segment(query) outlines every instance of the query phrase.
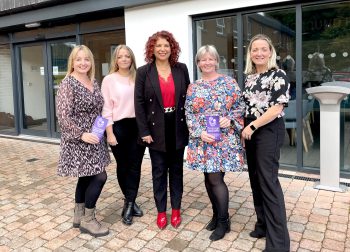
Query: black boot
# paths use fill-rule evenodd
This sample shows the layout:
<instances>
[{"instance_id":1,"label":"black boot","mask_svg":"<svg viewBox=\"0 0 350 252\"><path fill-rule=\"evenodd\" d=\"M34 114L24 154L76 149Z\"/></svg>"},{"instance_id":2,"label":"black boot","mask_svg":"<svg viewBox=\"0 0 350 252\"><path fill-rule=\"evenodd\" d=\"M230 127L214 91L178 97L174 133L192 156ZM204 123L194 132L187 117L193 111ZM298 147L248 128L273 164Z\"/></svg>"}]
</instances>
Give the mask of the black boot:
<instances>
[{"instance_id":1,"label":"black boot","mask_svg":"<svg viewBox=\"0 0 350 252\"><path fill-rule=\"evenodd\" d=\"M128 201L125 199L124 198L124 202L123 209L121 215L123 217L125 210L126 210Z\"/></svg>"},{"instance_id":2,"label":"black boot","mask_svg":"<svg viewBox=\"0 0 350 252\"><path fill-rule=\"evenodd\" d=\"M140 208L136 203L135 201L133 211L133 216L137 217L141 217L143 216L143 212Z\"/></svg>"},{"instance_id":3,"label":"black boot","mask_svg":"<svg viewBox=\"0 0 350 252\"><path fill-rule=\"evenodd\" d=\"M133 222L133 216L134 202L127 202L126 204L126 208L124 212L123 213L122 219L123 223L127 225L131 225Z\"/></svg>"},{"instance_id":4,"label":"black boot","mask_svg":"<svg viewBox=\"0 0 350 252\"><path fill-rule=\"evenodd\" d=\"M210 235L209 239L213 241L216 241L222 239L225 235L226 233L230 232L230 220L228 219L223 220L219 219L218 218L217 226L214 232Z\"/></svg>"},{"instance_id":5,"label":"black boot","mask_svg":"<svg viewBox=\"0 0 350 252\"><path fill-rule=\"evenodd\" d=\"M206 228L208 231L212 231L216 229L217 225L217 216L214 212L214 214L212 218L208 224L207 224Z\"/></svg>"}]
</instances>

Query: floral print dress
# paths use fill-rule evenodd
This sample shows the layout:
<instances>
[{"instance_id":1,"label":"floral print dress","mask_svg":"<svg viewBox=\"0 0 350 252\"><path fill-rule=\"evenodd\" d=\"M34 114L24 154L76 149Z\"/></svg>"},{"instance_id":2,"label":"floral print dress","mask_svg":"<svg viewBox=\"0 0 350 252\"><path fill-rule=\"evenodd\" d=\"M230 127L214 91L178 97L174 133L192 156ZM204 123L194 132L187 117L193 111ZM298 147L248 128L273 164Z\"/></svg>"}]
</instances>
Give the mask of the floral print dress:
<instances>
[{"instance_id":1,"label":"floral print dress","mask_svg":"<svg viewBox=\"0 0 350 252\"><path fill-rule=\"evenodd\" d=\"M221 76L216 79L211 81L206 81L201 79L189 85L185 105L185 111L187 123L190 134L187 155L186 166L191 169L208 173L232 171L241 171L244 165L244 150L241 144L240 138L240 134L243 127L244 103L241 96L240 88L234 79L228 76ZM222 117L228 117L231 121L231 126L227 128L221 128L221 140L211 143L204 142L201 138L201 132L206 130L206 115L218 114Z\"/></svg>"},{"instance_id":2,"label":"floral print dress","mask_svg":"<svg viewBox=\"0 0 350 252\"><path fill-rule=\"evenodd\" d=\"M245 117L251 120L254 120L258 118L263 114L271 107L278 104L282 104L285 106L287 106L289 99L289 82L288 78L283 70L279 69L273 69L264 73L247 75L245 82L245 88L243 92L243 96L246 104L246 112ZM281 117L285 114L283 112L277 117Z\"/></svg>"},{"instance_id":3,"label":"floral print dress","mask_svg":"<svg viewBox=\"0 0 350 252\"><path fill-rule=\"evenodd\" d=\"M60 154L58 168L58 175L63 176L67 176L80 177L96 175L105 171L105 167L110 164L110 158L105 138L103 137L99 144L90 144L81 140L82 133L91 132L93 124L97 116L101 114L104 101L98 83L94 82L92 92L85 87L76 79L72 76L68 76L61 82L57 97L57 114L61 132Z\"/></svg>"}]
</instances>

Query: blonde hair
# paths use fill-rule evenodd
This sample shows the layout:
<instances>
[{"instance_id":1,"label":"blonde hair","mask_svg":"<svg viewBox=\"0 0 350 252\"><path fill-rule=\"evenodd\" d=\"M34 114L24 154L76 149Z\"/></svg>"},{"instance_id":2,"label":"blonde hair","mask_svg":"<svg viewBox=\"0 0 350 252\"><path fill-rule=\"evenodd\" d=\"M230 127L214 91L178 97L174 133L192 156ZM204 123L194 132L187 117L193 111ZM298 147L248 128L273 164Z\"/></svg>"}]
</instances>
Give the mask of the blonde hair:
<instances>
[{"instance_id":1,"label":"blonde hair","mask_svg":"<svg viewBox=\"0 0 350 252\"><path fill-rule=\"evenodd\" d=\"M93 82L95 78L95 66L94 59L93 55L91 51L87 46L83 45L76 45L72 50L68 59L68 65L66 77L68 77L74 70L74 61L76 58L79 51L83 51L88 58L89 58L91 63L91 67L87 74L91 82L92 81Z\"/></svg>"},{"instance_id":2,"label":"blonde hair","mask_svg":"<svg viewBox=\"0 0 350 252\"><path fill-rule=\"evenodd\" d=\"M117 64L117 57L121 49L123 49L127 50L130 56L131 60L131 64L129 69L130 71L130 75L132 80L135 81L136 73L136 68L137 70L135 58L133 51L127 46L123 44L119 45L118 45L113 52L111 57L110 68L109 74L116 72L119 70L119 66Z\"/></svg>"},{"instance_id":3,"label":"blonde hair","mask_svg":"<svg viewBox=\"0 0 350 252\"><path fill-rule=\"evenodd\" d=\"M253 42L257 40L264 40L268 43L270 51L271 51L271 56L268 61L268 67L267 65L268 70L274 69L278 69L278 68L276 60L277 56L276 51L272 43L271 39L267 36L263 34L256 34L251 40L247 49L246 62L245 70L244 73L247 74L252 74L256 73L256 69L255 65L252 61L251 58L251 51Z\"/></svg>"},{"instance_id":4,"label":"blonde hair","mask_svg":"<svg viewBox=\"0 0 350 252\"><path fill-rule=\"evenodd\" d=\"M215 69L218 70L219 68L220 57L217 51L217 50L214 45L205 45L199 48L195 57L195 60L197 65L197 67L199 62L204 55L204 54L208 53L210 56L215 57L216 61L217 59L217 65L216 63ZM200 70L201 72L201 69Z\"/></svg>"}]
</instances>

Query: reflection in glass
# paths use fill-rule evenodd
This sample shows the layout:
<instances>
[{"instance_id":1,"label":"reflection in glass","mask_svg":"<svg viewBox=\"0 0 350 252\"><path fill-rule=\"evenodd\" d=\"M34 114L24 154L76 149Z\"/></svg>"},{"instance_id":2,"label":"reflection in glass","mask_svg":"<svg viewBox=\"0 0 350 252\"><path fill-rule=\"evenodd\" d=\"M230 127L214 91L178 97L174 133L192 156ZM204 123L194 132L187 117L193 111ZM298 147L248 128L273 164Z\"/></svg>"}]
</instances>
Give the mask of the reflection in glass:
<instances>
[{"instance_id":1,"label":"reflection in glass","mask_svg":"<svg viewBox=\"0 0 350 252\"><path fill-rule=\"evenodd\" d=\"M52 73L52 78L54 97L54 104L56 104L56 97L59 85L65 76L67 72L68 57L72 49L76 44L75 42L61 42L59 43L51 43L50 46L51 51ZM56 108L55 111L55 132L60 132L56 111Z\"/></svg>"},{"instance_id":2,"label":"reflection in glass","mask_svg":"<svg viewBox=\"0 0 350 252\"><path fill-rule=\"evenodd\" d=\"M215 45L220 57L220 61L219 68L218 72L224 74L237 78L235 63L237 60L237 24L236 17L227 17L223 18L218 18L214 19L202 20L196 22L197 40L197 50L202 46L208 44ZM200 72L197 68L197 76L200 77Z\"/></svg>"},{"instance_id":3,"label":"reflection in glass","mask_svg":"<svg viewBox=\"0 0 350 252\"><path fill-rule=\"evenodd\" d=\"M350 2L341 3L304 7L302 12L303 20L303 38L303 50L303 100L310 100L310 98L306 93L305 89L309 87L324 85L338 85L350 87L350 59L348 56L348 52L350 36L349 22L350 16ZM309 112L309 120L314 142L308 152L304 151L303 165L309 167L314 167L319 168L320 152L320 114L318 101L314 101L307 109ZM350 109L349 96L347 99L341 103L341 114L340 118L341 128L340 151L341 167L341 171L350 171L350 150L349 146L350 132Z\"/></svg>"},{"instance_id":4,"label":"reflection in glass","mask_svg":"<svg viewBox=\"0 0 350 252\"><path fill-rule=\"evenodd\" d=\"M110 58L115 47L120 44L125 44L125 37L124 30L119 31L105 32L86 34L82 36L82 44L88 46L92 52L94 56L96 70L95 68L95 77L100 84L104 76L108 74Z\"/></svg>"},{"instance_id":5,"label":"reflection in glass","mask_svg":"<svg viewBox=\"0 0 350 252\"><path fill-rule=\"evenodd\" d=\"M257 34L262 33L270 37L273 43L277 53L278 66L285 71L290 80L290 91L291 99L289 105L285 109L285 121L286 131L284 143L281 151L280 164L285 165L296 166L297 158L297 154L296 147L297 143L296 138L297 120L296 105L296 83L295 60L295 9L287 9L287 10L264 12L260 12L243 16L243 21L244 27L243 31L244 47L244 55L246 55L248 46L251 38Z\"/></svg>"},{"instance_id":6,"label":"reflection in glass","mask_svg":"<svg viewBox=\"0 0 350 252\"><path fill-rule=\"evenodd\" d=\"M14 132L15 126L14 108L13 95L12 72L10 45L0 45L0 56L2 64L0 68L0 133Z\"/></svg>"},{"instance_id":7,"label":"reflection in glass","mask_svg":"<svg viewBox=\"0 0 350 252\"><path fill-rule=\"evenodd\" d=\"M22 83L23 95L23 128L46 132L48 130L46 108L45 80L44 76L45 74L45 70L43 60L43 46L31 46L29 47L22 47L21 50Z\"/></svg>"}]
</instances>

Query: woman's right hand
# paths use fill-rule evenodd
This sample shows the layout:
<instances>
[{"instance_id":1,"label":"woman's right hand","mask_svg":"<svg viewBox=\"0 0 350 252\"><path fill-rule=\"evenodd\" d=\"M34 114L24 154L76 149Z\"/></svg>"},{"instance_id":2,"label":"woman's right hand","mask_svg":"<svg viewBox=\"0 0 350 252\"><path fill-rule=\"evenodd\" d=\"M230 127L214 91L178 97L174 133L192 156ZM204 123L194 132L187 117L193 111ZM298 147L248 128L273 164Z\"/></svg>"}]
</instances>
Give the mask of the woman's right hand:
<instances>
[{"instance_id":1,"label":"woman's right hand","mask_svg":"<svg viewBox=\"0 0 350 252\"><path fill-rule=\"evenodd\" d=\"M107 143L112 146L116 146L118 143L116 138L114 134L113 133L111 134L107 134Z\"/></svg>"},{"instance_id":2,"label":"woman's right hand","mask_svg":"<svg viewBox=\"0 0 350 252\"><path fill-rule=\"evenodd\" d=\"M82 141L83 141L90 144L97 144L99 143L99 139L95 134L91 133L83 133L81 137Z\"/></svg>"},{"instance_id":3,"label":"woman's right hand","mask_svg":"<svg viewBox=\"0 0 350 252\"><path fill-rule=\"evenodd\" d=\"M205 131L202 131L201 136L202 141L209 143L211 143L215 141L215 137L214 136L209 134Z\"/></svg>"},{"instance_id":4,"label":"woman's right hand","mask_svg":"<svg viewBox=\"0 0 350 252\"><path fill-rule=\"evenodd\" d=\"M152 135L150 135L142 137L142 141L148 144L151 144L149 143L153 142L153 140L151 136Z\"/></svg>"}]
</instances>

